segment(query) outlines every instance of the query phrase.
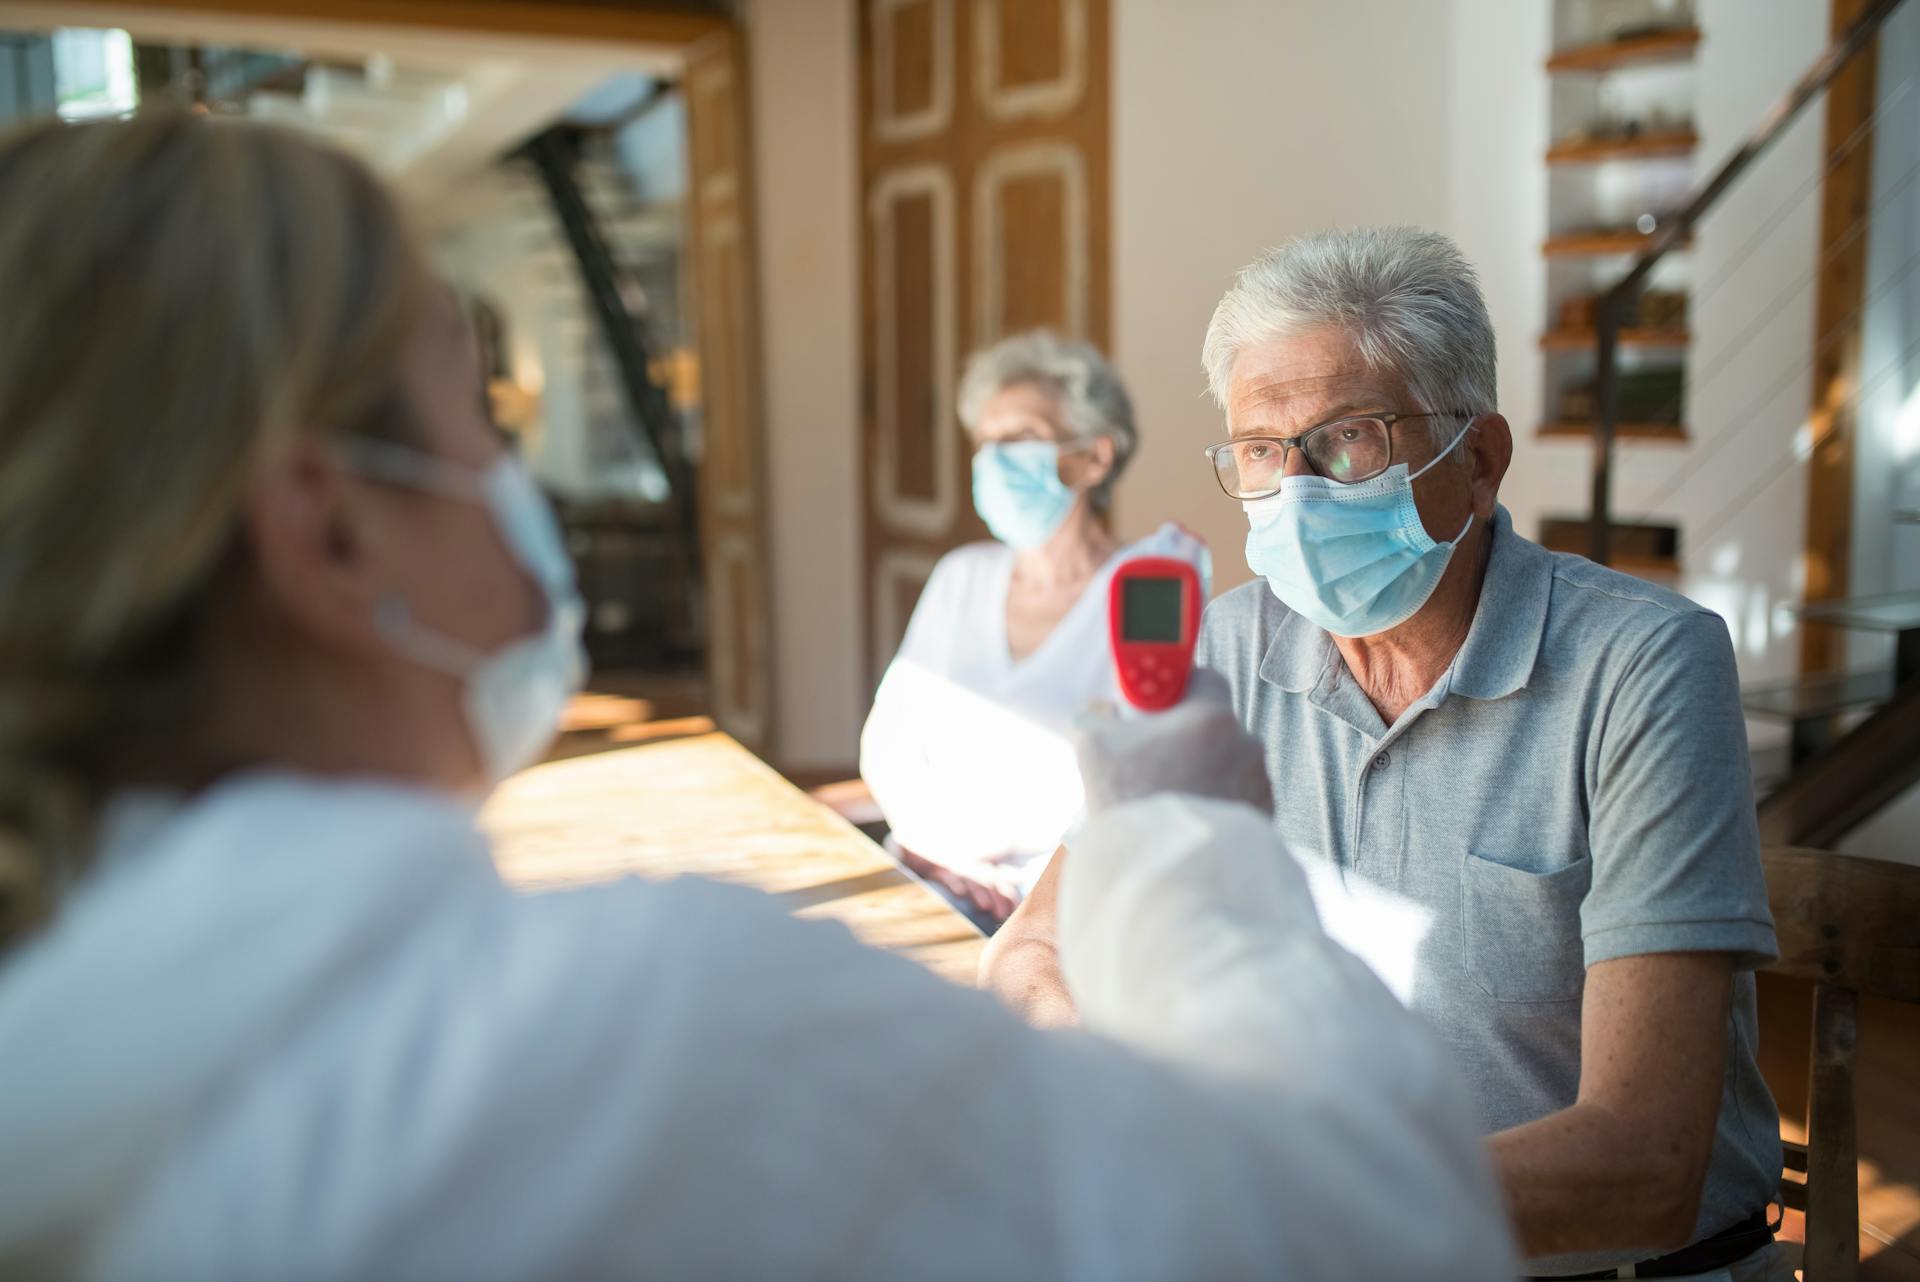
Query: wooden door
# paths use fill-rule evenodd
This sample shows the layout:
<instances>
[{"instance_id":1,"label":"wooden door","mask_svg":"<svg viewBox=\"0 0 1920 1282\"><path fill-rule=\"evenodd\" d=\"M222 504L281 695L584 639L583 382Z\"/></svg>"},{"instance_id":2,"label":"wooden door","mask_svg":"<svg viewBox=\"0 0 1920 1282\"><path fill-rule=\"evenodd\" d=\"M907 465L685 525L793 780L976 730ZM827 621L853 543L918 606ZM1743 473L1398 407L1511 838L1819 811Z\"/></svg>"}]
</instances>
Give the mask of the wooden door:
<instances>
[{"instance_id":1,"label":"wooden door","mask_svg":"<svg viewBox=\"0 0 1920 1282\"><path fill-rule=\"evenodd\" d=\"M1109 20L1107 0L861 0L859 48L863 242L863 445L856 482L864 513L865 635L870 680L876 682L897 646L920 591L941 553L986 534L970 503L970 455L956 417L956 387L967 352L1010 333L1042 325L1105 346L1108 340Z\"/></svg>"},{"instance_id":2,"label":"wooden door","mask_svg":"<svg viewBox=\"0 0 1920 1282\"><path fill-rule=\"evenodd\" d=\"M686 75L691 180L689 212L692 287L702 383L704 445L700 473L701 538L708 625L709 696L716 721L739 741L764 755L772 741L770 586L767 578L759 339L747 140L746 75L743 38L736 29L708 35L689 48Z\"/></svg>"}]
</instances>

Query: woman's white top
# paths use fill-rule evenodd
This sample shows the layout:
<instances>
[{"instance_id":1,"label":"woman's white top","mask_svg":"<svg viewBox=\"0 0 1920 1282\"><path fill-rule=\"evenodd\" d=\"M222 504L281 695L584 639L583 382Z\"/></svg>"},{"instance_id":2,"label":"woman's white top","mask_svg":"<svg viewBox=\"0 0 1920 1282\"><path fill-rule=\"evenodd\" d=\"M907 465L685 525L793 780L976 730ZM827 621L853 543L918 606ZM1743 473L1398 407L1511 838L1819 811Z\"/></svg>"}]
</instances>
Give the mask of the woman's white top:
<instances>
[{"instance_id":1,"label":"woman's white top","mask_svg":"<svg viewBox=\"0 0 1920 1282\"><path fill-rule=\"evenodd\" d=\"M917 854L1019 896L1029 889L1082 807L1083 793L1070 739L1072 724L1092 703L1119 699L1110 647L1107 597L1113 572L1123 561L1140 556L1176 557L1197 566L1204 582L1211 574L1205 543L1171 522L1109 558L1040 646L1019 660L1011 656L1007 630L1007 603L1017 553L1005 544L987 541L955 549L939 561L924 587L899 650L883 677L862 736L860 770L898 843Z\"/></svg>"},{"instance_id":2,"label":"woman's white top","mask_svg":"<svg viewBox=\"0 0 1920 1282\"><path fill-rule=\"evenodd\" d=\"M1162 797L1118 809L1089 827L1063 889L1063 961L1090 1031L1054 1034L1027 1028L990 997L945 983L909 960L860 947L840 925L796 920L756 892L688 879L518 895L504 886L466 809L404 787L255 773L118 831L108 854L41 933L0 959L0 1277L214 1281L326 1279L1078 1278L1487 1279L1512 1275L1500 1209L1467 1100L1430 1036L1356 960L1321 935L1301 875L1264 818L1248 808Z\"/></svg>"}]
</instances>

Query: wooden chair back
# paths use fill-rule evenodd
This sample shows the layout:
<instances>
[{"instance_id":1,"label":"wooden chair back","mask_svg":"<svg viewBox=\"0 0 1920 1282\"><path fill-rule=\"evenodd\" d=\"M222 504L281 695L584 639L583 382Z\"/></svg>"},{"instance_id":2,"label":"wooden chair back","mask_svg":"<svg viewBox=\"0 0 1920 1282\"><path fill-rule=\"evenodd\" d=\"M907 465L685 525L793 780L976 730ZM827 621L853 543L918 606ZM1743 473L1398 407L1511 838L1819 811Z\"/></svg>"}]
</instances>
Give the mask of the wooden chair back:
<instances>
[{"instance_id":1,"label":"wooden chair back","mask_svg":"<svg viewBox=\"0 0 1920 1282\"><path fill-rule=\"evenodd\" d=\"M1806 1216L1804 1282L1853 1282L1859 1266L1859 1203L1854 1072L1858 996L1863 994L1920 1004L1920 868L1793 846L1763 850L1765 872L1781 955L1768 971L1814 983L1813 1024L1806 1146L1788 1145L1787 1165L1805 1178L1782 1180L1783 1201Z\"/></svg>"}]
</instances>

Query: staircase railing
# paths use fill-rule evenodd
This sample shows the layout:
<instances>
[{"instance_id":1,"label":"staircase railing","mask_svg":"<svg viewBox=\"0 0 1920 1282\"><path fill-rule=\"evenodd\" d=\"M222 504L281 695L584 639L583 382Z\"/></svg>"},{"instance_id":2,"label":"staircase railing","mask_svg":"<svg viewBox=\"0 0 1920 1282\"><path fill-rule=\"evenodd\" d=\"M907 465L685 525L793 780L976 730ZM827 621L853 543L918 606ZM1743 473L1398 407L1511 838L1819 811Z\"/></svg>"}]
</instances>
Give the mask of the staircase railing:
<instances>
[{"instance_id":1,"label":"staircase railing","mask_svg":"<svg viewBox=\"0 0 1920 1282\"><path fill-rule=\"evenodd\" d=\"M1920 680L1903 685L1894 696L1838 741L1798 769L1758 805L1758 817L1763 842L1783 844L1835 845L1849 832L1920 781Z\"/></svg>"},{"instance_id":2,"label":"staircase railing","mask_svg":"<svg viewBox=\"0 0 1920 1282\"><path fill-rule=\"evenodd\" d=\"M1691 237L1696 226L1745 171L1787 130L1805 109L1869 43L1903 0L1873 0L1757 125L1744 142L1691 197L1681 211L1659 226L1626 274L1600 297L1596 317L1596 365L1593 434L1595 457L1592 482L1589 556L1602 565L1611 559L1613 469L1618 421L1619 335L1631 307L1656 264Z\"/></svg>"},{"instance_id":3,"label":"staircase railing","mask_svg":"<svg viewBox=\"0 0 1920 1282\"><path fill-rule=\"evenodd\" d=\"M697 546L696 508L691 475L682 452L675 448L677 441L667 394L652 376L644 332L621 293L616 265L606 238L575 177L576 148L563 126L540 133L525 145L524 152L539 173L581 273L600 326L612 352L620 378L620 385L633 419L663 471L672 497L687 520L687 533Z\"/></svg>"}]
</instances>

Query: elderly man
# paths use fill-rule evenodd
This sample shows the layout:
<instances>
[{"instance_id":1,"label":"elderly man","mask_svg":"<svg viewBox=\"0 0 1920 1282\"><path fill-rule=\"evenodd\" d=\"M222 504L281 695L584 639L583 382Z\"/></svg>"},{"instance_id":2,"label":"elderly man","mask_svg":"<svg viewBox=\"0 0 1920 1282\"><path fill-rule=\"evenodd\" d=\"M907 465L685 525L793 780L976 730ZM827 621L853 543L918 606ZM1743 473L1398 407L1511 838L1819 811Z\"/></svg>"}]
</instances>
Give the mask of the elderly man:
<instances>
[{"instance_id":1,"label":"elderly man","mask_svg":"<svg viewBox=\"0 0 1920 1282\"><path fill-rule=\"evenodd\" d=\"M1377 967L1448 1041L1469 1079L1532 1275L1779 1277L1765 1214L1781 1169L1776 1110L1756 1066L1753 968L1774 955L1730 640L1720 619L1681 596L1523 539L1496 500L1512 451L1510 428L1495 410L1495 337L1471 267L1444 236L1396 228L1332 233L1297 240L1246 268L1216 309L1203 351L1212 392L1226 413L1231 439L1207 450L1224 493L1246 509L1253 582L1215 601L1205 617L1200 657L1227 677L1241 721L1266 743L1279 831L1315 875L1328 928ZM1062 1020L1071 1001L1050 967L1052 873L986 960L988 982L1041 1020Z\"/></svg>"}]
</instances>

